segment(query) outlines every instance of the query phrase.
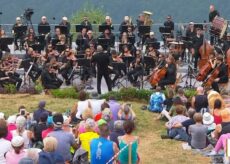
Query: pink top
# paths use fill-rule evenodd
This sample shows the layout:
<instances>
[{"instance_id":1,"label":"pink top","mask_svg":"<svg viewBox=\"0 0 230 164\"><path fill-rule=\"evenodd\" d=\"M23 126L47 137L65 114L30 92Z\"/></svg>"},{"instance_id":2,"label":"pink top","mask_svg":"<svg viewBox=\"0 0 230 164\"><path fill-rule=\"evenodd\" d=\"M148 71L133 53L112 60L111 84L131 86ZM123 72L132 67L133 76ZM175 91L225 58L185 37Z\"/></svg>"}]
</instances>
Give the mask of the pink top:
<instances>
[{"instance_id":1,"label":"pink top","mask_svg":"<svg viewBox=\"0 0 230 164\"><path fill-rule=\"evenodd\" d=\"M79 126L78 130L79 134L85 133L86 131L85 127L85 123L83 120L79 125ZM95 125L94 130L97 134L98 132L99 134L99 130L97 126L96 127Z\"/></svg>"},{"instance_id":2,"label":"pink top","mask_svg":"<svg viewBox=\"0 0 230 164\"><path fill-rule=\"evenodd\" d=\"M17 129L16 125L14 124L8 124L8 131L12 131Z\"/></svg>"},{"instance_id":3,"label":"pink top","mask_svg":"<svg viewBox=\"0 0 230 164\"><path fill-rule=\"evenodd\" d=\"M18 154L15 153L14 149L6 153L6 164L18 164L19 162L22 158L26 157L26 154L25 150L20 150L22 151Z\"/></svg>"},{"instance_id":4,"label":"pink top","mask_svg":"<svg viewBox=\"0 0 230 164\"><path fill-rule=\"evenodd\" d=\"M51 127L47 129L42 131L42 139L44 139L49 133L53 131L53 127Z\"/></svg>"},{"instance_id":5,"label":"pink top","mask_svg":"<svg viewBox=\"0 0 230 164\"><path fill-rule=\"evenodd\" d=\"M14 124L8 124L8 133L6 137L5 138L6 140L11 141L12 139L12 135L11 131L16 130L16 125Z\"/></svg>"}]
</instances>

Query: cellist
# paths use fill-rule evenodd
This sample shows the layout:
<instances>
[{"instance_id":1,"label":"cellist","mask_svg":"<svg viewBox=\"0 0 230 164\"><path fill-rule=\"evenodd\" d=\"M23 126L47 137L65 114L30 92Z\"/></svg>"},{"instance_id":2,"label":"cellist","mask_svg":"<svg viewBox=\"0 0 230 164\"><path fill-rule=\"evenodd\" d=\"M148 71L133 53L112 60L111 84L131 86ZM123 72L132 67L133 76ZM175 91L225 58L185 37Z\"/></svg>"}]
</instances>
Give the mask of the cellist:
<instances>
[{"instance_id":1,"label":"cellist","mask_svg":"<svg viewBox=\"0 0 230 164\"><path fill-rule=\"evenodd\" d=\"M227 65L223 62L223 57L222 55L218 55L216 59L216 68L219 67L219 73L217 77L213 82L212 85L212 89L218 92L219 92L219 84L223 84L228 83L228 69Z\"/></svg>"},{"instance_id":2,"label":"cellist","mask_svg":"<svg viewBox=\"0 0 230 164\"><path fill-rule=\"evenodd\" d=\"M166 88L165 87L165 85L175 84L176 81L177 69L174 57L171 55L170 55L166 58L166 62L165 66L167 69L165 77L159 81L158 86L161 86L162 89Z\"/></svg>"}]
</instances>

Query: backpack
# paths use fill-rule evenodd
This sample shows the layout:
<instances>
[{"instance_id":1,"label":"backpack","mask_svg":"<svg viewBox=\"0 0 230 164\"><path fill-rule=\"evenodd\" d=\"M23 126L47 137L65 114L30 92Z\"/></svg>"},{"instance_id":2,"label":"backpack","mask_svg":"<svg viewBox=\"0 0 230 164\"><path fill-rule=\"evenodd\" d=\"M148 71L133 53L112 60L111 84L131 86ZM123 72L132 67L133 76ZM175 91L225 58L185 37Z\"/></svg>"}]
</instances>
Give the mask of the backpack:
<instances>
[{"instance_id":1,"label":"backpack","mask_svg":"<svg viewBox=\"0 0 230 164\"><path fill-rule=\"evenodd\" d=\"M80 148L78 149L77 149L74 155L72 162L74 164L89 164L88 157L88 152L81 148Z\"/></svg>"},{"instance_id":2,"label":"backpack","mask_svg":"<svg viewBox=\"0 0 230 164\"><path fill-rule=\"evenodd\" d=\"M163 98L162 93L158 93L160 94L155 94L151 96L150 103L150 105L149 110L155 112L161 112L163 109L163 102L164 102Z\"/></svg>"}]
</instances>

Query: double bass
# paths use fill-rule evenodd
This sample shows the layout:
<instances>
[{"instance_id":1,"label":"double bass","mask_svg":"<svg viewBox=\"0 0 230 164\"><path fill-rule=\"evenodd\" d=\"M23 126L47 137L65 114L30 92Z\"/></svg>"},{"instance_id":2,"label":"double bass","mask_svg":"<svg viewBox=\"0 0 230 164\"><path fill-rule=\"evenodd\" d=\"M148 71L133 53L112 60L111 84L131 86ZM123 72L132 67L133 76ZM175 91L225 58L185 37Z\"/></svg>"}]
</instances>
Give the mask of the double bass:
<instances>
[{"instance_id":1,"label":"double bass","mask_svg":"<svg viewBox=\"0 0 230 164\"><path fill-rule=\"evenodd\" d=\"M229 48L226 53L226 63L228 66L228 77L230 77L230 48Z\"/></svg>"}]
</instances>

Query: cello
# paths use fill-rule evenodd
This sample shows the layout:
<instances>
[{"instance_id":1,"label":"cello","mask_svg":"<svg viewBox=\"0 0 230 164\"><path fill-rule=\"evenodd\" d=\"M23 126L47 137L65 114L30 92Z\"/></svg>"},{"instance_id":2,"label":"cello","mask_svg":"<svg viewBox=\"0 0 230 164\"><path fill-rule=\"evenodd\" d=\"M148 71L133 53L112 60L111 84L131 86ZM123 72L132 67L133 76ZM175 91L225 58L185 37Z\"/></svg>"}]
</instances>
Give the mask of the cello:
<instances>
[{"instance_id":1,"label":"cello","mask_svg":"<svg viewBox=\"0 0 230 164\"><path fill-rule=\"evenodd\" d=\"M166 74L167 70L166 63L162 68L157 70L153 72L149 80L149 81L152 86L156 86L162 78L164 78Z\"/></svg>"},{"instance_id":2,"label":"cello","mask_svg":"<svg viewBox=\"0 0 230 164\"><path fill-rule=\"evenodd\" d=\"M206 87L210 87L214 81L218 76L220 71L220 65L222 64L219 65L211 72L209 77L207 78L206 79L203 83L202 86Z\"/></svg>"},{"instance_id":3,"label":"cello","mask_svg":"<svg viewBox=\"0 0 230 164\"><path fill-rule=\"evenodd\" d=\"M226 53L226 63L228 66L228 77L230 77L230 48L229 48Z\"/></svg>"}]
</instances>

